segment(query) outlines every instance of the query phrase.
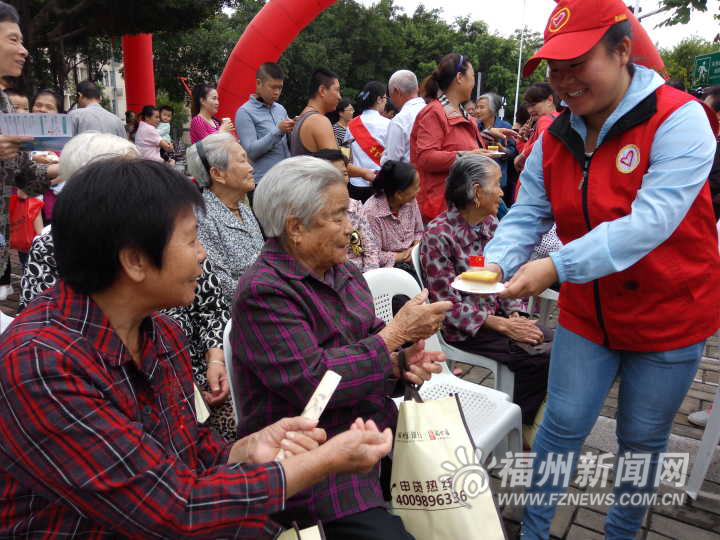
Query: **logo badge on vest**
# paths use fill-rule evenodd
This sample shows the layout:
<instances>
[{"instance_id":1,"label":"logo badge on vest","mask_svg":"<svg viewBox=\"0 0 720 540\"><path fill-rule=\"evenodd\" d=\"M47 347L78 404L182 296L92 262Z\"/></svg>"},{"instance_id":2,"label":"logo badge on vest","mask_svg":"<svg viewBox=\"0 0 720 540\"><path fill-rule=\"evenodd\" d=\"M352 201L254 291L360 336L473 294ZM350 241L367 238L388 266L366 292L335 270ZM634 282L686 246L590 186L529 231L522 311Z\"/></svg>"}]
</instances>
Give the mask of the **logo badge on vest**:
<instances>
[{"instance_id":1,"label":"logo badge on vest","mask_svg":"<svg viewBox=\"0 0 720 540\"><path fill-rule=\"evenodd\" d=\"M635 144L630 144L625 146L618 152L616 160L616 169L622 173L628 174L634 171L640 163L640 150Z\"/></svg>"},{"instance_id":2,"label":"logo badge on vest","mask_svg":"<svg viewBox=\"0 0 720 540\"><path fill-rule=\"evenodd\" d=\"M552 33L558 32L560 30L569 22L571 14L569 8L565 7L552 16L550 19L547 30Z\"/></svg>"}]
</instances>

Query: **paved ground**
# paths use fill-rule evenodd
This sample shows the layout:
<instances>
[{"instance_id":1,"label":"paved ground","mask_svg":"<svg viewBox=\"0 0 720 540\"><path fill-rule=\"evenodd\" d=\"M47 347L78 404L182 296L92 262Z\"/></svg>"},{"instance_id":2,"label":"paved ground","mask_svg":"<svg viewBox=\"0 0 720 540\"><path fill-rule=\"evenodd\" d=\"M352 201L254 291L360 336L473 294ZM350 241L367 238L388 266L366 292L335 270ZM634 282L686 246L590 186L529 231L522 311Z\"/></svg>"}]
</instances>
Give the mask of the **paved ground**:
<instances>
[{"instance_id":1,"label":"paved ground","mask_svg":"<svg viewBox=\"0 0 720 540\"><path fill-rule=\"evenodd\" d=\"M685 504L677 506L656 506L648 514L644 527L637 537L638 540L720 540L720 448L718 448L698 500L693 502L684 496ZM675 419L667 451L688 452L691 456L690 469L704 431L688 423L688 414L702 408L708 408L712 402L720 379L720 331L707 342L704 356L694 382ZM584 507L567 506L559 507L551 529L552 538L556 540L599 540L603 538L603 523L609 508L600 506ZM600 417L587 441L582 453L590 452L597 455L608 454L613 455L618 451L615 436L615 416L617 408L618 386L617 381L608 396ZM519 538L519 524L522 514L522 507L507 507L502 510L509 539ZM463 378L492 386L492 374L483 368L473 367ZM663 486L659 492L684 494L682 491ZM573 486L570 491L578 493L583 490ZM604 462L612 462L612 457L607 456ZM499 481L494 473L496 485Z\"/></svg>"},{"instance_id":2,"label":"paved ground","mask_svg":"<svg viewBox=\"0 0 720 540\"><path fill-rule=\"evenodd\" d=\"M678 506L657 506L650 511L646 519L645 526L637 538L644 540L720 540L720 449L718 449L698 500L693 502L686 498L685 504ZM688 414L702 407L708 407L714 398L720 379L720 332L708 341L704 356L692 387L675 419L668 451L689 452L694 459L703 431L689 424L687 420ZM554 540L591 540L602 539L603 522L608 508L600 506L584 507L564 506L559 508L551 530ZM610 392L599 419L586 443L584 450L599 455L617 452L614 434L617 393L617 383ZM521 508L507 507L502 510L507 530L511 540L518 537ZM474 367L467 372L465 379L492 386L492 377L485 369ZM0 308L7 314L16 315L18 284L14 283L15 293L7 300L0 303ZM19 267L17 259L13 258L13 281L17 280ZM672 492L671 488L662 487L661 492ZM572 487L570 491L579 492L580 488Z\"/></svg>"}]
</instances>

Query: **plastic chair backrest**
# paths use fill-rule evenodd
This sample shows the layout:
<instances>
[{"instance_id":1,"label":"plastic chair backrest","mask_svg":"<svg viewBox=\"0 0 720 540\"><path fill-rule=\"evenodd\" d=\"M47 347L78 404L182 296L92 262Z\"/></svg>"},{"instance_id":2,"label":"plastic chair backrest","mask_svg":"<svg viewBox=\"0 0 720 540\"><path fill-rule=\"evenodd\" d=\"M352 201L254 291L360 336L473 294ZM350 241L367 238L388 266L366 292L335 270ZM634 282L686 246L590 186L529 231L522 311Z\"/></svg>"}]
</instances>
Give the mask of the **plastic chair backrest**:
<instances>
[{"instance_id":1,"label":"plastic chair backrest","mask_svg":"<svg viewBox=\"0 0 720 540\"><path fill-rule=\"evenodd\" d=\"M232 326L232 320L229 319L224 330L223 341L223 348L227 375L231 398L233 403L233 411L235 416L236 424L239 418L239 404L236 398L234 382L235 378L234 367L232 356L232 351L230 343L230 334Z\"/></svg>"},{"instance_id":2,"label":"plastic chair backrest","mask_svg":"<svg viewBox=\"0 0 720 540\"><path fill-rule=\"evenodd\" d=\"M423 288L425 286L423 281L421 268L420 257L419 248L420 250L420 242L412 248L411 253L411 258L414 269L420 283Z\"/></svg>"},{"instance_id":3,"label":"plastic chair backrest","mask_svg":"<svg viewBox=\"0 0 720 540\"><path fill-rule=\"evenodd\" d=\"M387 324L393 319L392 306L392 300L393 296L401 294L412 298L420 292L420 288L412 276L403 270L395 268L380 268L367 271L363 274L373 297L376 315ZM432 351L442 351L437 335L433 335L425 340L425 350ZM443 363L443 372L450 373L449 368Z\"/></svg>"},{"instance_id":4,"label":"plastic chair backrest","mask_svg":"<svg viewBox=\"0 0 720 540\"><path fill-rule=\"evenodd\" d=\"M380 268L367 271L363 274L373 296L376 315L383 320L387 325L393 318L392 307L392 298L396 295L405 295L412 298L420 293L420 288L417 283L411 275L403 270L396 268Z\"/></svg>"},{"instance_id":5,"label":"plastic chair backrest","mask_svg":"<svg viewBox=\"0 0 720 540\"><path fill-rule=\"evenodd\" d=\"M12 322L15 319L12 317L7 315L1 311L0 312L0 333L1 335Z\"/></svg>"}]
</instances>

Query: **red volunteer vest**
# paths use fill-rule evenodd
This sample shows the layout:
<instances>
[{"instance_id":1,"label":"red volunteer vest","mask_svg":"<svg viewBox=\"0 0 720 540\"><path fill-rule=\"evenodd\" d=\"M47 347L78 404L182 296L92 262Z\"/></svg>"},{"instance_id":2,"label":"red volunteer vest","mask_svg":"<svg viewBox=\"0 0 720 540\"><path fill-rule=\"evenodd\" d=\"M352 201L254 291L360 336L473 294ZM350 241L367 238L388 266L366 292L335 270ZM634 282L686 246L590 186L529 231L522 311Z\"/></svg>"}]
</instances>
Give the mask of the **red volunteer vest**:
<instances>
[{"instance_id":1,"label":"red volunteer vest","mask_svg":"<svg viewBox=\"0 0 720 540\"><path fill-rule=\"evenodd\" d=\"M671 236L630 268L584 284L562 283L559 304L560 311L559 322L566 328L594 342L614 349L647 352L671 350L696 343L713 334L720 326L720 258L718 251L717 234L709 187L706 183L681 223ZM582 140L570 126L569 111L560 116L547 131L543 139L543 166L545 187L556 219L558 236L565 244L581 236L600 224L628 215L649 165L650 151L657 129L669 115L694 97L664 85L620 119L612 128L587 165Z\"/></svg>"}]
</instances>

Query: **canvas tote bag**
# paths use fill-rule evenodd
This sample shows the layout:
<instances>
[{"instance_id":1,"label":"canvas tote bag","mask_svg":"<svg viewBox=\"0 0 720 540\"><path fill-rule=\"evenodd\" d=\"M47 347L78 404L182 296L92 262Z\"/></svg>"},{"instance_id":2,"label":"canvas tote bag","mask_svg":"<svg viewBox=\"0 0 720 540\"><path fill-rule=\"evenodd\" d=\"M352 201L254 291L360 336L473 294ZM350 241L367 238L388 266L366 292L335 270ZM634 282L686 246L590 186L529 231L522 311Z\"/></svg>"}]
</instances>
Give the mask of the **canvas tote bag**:
<instances>
[{"instance_id":1,"label":"canvas tote bag","mask_svg":"<svg viewBox=\"0 0 720 540\"><path fill-rule=\"evenodd\" d=\"M507 540L503 525L491 492L489 475L477 458L458 398L454 396L423 402L415 387L408 386L405 401L400 404L395 439L391 480L392 512L401 518L406 529L418 540Z\"/></svg>"}]
</instances>

